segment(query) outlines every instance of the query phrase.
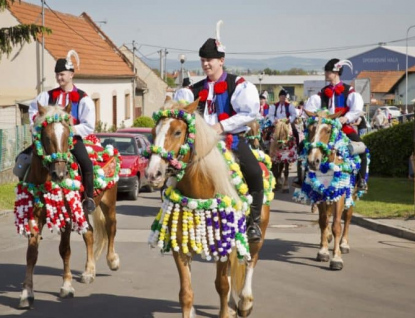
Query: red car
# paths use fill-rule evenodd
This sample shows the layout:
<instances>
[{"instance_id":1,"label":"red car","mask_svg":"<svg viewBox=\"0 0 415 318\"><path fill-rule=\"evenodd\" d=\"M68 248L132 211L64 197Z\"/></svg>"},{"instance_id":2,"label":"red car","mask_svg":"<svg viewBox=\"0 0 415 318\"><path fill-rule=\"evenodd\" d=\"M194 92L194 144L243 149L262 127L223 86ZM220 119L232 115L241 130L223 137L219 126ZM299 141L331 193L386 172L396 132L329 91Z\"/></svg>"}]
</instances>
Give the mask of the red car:
<instances>
[{"instance_id":1,"label":"red car","mask_svg":"<svg viewBox=\"0 0 415 318\"><path fill-rule=\"evenodd\" d=\"M122 133L140 134L146 136L147 138L150 142L151 143L153 142L152 129L153 128L143 127L133 127L129 128L121 128L116 131Z\"/></svg>"},{"instance_id":2,"label":"red car","mask_svg":"<svg viewBox=\"0 0 415 318\"><path fill-rule=\"evenodd\" d=\"M118 192L123 192L127 193L129 198L133 200L137 199L140 189L146 188L146 189L151 191L153 190L145 176L145 170L148 164L148 159L141 155L142 151L149 146L148 140L144 137L139 135L123 133L96 133L96 135L100 140L103 147L111 143L118 150L121 156L122 160L120 175L118 183Z\"/></svg>"}]
</instances>

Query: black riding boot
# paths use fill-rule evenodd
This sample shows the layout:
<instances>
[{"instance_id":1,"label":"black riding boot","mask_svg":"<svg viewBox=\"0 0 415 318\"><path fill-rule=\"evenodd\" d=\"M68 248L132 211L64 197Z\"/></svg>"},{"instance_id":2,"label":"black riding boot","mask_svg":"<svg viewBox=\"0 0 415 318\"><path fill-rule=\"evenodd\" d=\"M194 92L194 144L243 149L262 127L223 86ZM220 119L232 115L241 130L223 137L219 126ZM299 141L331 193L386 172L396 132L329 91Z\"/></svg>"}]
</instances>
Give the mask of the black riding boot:
<instances>
[{"instance_id":1,"label":"black riding boot","mask_svg":"<svg viewBox=\"0 0 415 318\"><path fill-rule=\"evenodd\" d=\"M366 153L364 153L359 155L361 160L361 167L358 174L357 179L357 189L360 191L366 191L367 189L367 184L365 178L367 166L367 158Z\"/></svg>"},{"instance_id":2,"label":"black riding boot","mask_svg":"<svg viewBox=\"0 0 415 318\"><path fill-rule=\"evenodd\" d=\"M254 192L251 193L253 200L250 209L250 214L247 220L247 234L249 243L257 243L261 241L262 237L262 233L260 228L261 216L262 205L264 196L264 191Z\"/></svg>"},{"instance_id":3,"label":"black riding boot","mask_svg":"<svg viewBox=\"0 0 415 318\"><path fill-rule=\"evenodd\" d=\"M85 173L83 176L83 181L85 190L85 198L82 204L83 204L83 208L87 213L91 213L95 211L96 207L95 203L93 199L93 174L91 173Z\"/></svg>"},{"instance_id":4,"label":"black riding boot","mask_svg":"<svg viewBox=\"0 0 415 318\"><path fill-rule=\"evenodd\" d=\"M297 176L294 180L292 184L293 187L297 188L301 188L302 186L303 181L304 177L302 172L302 162L299 160L297 160Z\"/></svg>"}]
</instances>

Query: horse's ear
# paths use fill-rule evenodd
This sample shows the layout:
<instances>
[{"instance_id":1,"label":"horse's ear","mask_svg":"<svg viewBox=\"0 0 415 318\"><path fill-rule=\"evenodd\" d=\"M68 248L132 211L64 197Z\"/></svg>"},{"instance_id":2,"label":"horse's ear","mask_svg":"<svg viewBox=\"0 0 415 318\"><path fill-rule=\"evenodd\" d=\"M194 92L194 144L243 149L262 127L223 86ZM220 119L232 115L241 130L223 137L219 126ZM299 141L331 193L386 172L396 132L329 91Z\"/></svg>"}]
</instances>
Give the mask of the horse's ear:
<instances>
[{"instance_id":1,"label":"horse's ear","mask_svg":"<svg viewBox=\"0 0 415 318\"><path fill-rule=\"evenodd\" d=\"M197 107L199 103L199 98L194 101L194 102L190 104L185 107L186 112L190 113L194 113L197 108Z\"/></svg>"},{"instance_id":2,"label":"horse's ear","mask_svg":"<svg viewBox=\"0 0 415 318\"><path fill-rule=\"evenodd\" d=\"M171 100L173 99L168 95L167 95L165 100L164 103L166 103Z\"/></svg>"},{"instance_id":3,"label":"horse's ear","mask_svg":"<svg viewBox=\"0 0 415 318\"><path fill-rule=\"evenodd\" d=\"M304 110L307 115L307 116L312 117L318 116L317 115L317 113L308 111L304 109Z\"/></svg>"},{"instance_id":4,"label":"horse's ear","mask_svg":"<svg viewBox=\"0 0 415 318\"><path fill-rule=\"evenodd\" d=\"M335 119L341 117L341 116L343 112L342 111L338 111L340 112L337 112L334 114L329 115L328 118L333 119Z\"/></svg>"},{"instance_id":5,"label":"horse's ear","mask_svg":"<svg viewBox=\"0 0 415 318\"><path fill-rule=\"evenodd\" d=\"M64 108L65 109L63 110L69 114L71 114L72 104L72 100L71 102L70 99L68 105Z\"/></svg>"},{"instance_id":6,"label":"horse's ear","mask_svg":"<svg viewBox=\"0 0 415 318\"><path fill-rule=\"evenodd\" d=\"M37 103L38 111L40 116L43 116L46 112L46 107L43 107L38 101Z\"/></svg>"}]
</instances>

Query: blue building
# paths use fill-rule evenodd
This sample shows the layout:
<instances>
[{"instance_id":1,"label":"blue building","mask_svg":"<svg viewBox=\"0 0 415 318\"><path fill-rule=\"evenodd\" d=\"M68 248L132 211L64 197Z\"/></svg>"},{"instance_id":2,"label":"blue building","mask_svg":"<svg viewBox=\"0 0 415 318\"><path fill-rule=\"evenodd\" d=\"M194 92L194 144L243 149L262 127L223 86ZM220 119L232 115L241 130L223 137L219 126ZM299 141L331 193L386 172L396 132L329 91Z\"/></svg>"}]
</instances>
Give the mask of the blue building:
<instances>
[{"instance_id":1,"label":"blue building","mask_svg":"<svg viewBox=\"0 0 415 318\"><path fill-rule=\"evenodd\" d=\"M350 81L356 78L361 71L406 71L406 47L392 46L380 46L376 48L349 58L353 65L353 74L349 68L345 67L342 76L342 80L346 81ZM408 68L415 65L415 47L408 47Z\"/></svg>"}]
</instances>

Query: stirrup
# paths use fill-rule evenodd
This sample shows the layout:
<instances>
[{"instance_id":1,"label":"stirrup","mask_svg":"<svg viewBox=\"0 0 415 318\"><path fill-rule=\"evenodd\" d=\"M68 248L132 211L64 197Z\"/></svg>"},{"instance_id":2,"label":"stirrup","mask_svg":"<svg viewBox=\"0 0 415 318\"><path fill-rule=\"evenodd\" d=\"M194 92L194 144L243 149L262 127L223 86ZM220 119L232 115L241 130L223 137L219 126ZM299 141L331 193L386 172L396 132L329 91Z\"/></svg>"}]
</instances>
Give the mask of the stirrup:
<instances>
[{"instance_id":1,"label":"stirrup","mask_svg":"<svg viewBox=\"0 0 415 318\"><path fill-rule=\"evenodd\" d=\"M95 211L96 207L94 200L91 198L87 197L83 200L82 204L84 211L88 212L86 213L91 213Z\"/></svg>"}]
</instances>

